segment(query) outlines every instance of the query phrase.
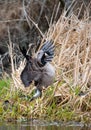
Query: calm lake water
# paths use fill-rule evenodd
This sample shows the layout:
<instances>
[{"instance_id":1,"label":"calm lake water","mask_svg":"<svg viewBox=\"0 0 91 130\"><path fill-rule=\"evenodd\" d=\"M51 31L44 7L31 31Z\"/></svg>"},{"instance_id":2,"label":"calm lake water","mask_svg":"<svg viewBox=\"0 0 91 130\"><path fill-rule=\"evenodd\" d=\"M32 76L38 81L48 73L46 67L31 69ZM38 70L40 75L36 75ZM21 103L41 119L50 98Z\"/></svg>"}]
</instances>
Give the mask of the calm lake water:
<instances>
[{"instance_id":1,"label":"calm lake water","mask_svg":"<svg viewBox=\"0 0 91 130\"><path fill-rule=\"evenodd\" d=\"M84 125L80 123L76 123L72 122L74 123L70 122L65 124L66 123L58 122L50 122L35 120L31 121L25 122L18 123L20 122L16 123L7 123L3 122L5 123L0 123L0 130L91 130L91 127L89 126L84 126Z\"/></svg>"}]
</instances>

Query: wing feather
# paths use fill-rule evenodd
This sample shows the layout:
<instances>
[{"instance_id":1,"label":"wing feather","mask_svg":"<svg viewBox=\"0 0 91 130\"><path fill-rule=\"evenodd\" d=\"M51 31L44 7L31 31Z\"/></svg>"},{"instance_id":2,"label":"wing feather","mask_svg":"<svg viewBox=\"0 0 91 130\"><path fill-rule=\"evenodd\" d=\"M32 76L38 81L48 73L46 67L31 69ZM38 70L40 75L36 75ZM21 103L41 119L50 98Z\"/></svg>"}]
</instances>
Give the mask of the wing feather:
<instances>
[{"instance_id":1,"label":"wing feather","mask_svg":"<svg viewBox=\"0 0 91 130\"><path fill-rule=\"evenodd\" d=\"M53 43L53 41L46 41L40 49L40 50L37 55L38 62L44 65L48 62L51 62L54 56L54 53L55 47Z\"/></svg>"}]
</instances>

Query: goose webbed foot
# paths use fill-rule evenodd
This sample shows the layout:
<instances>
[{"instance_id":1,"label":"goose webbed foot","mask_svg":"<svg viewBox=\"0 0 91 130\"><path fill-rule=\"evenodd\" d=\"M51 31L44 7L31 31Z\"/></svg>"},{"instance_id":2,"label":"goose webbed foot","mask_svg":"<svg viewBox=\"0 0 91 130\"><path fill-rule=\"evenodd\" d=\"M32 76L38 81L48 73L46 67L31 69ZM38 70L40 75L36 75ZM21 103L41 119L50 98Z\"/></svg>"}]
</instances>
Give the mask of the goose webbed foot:
<instances>
[{"instance_id":1,"label":"goose webbed foot","mask_svg":"<svg viewBox=\"0 0 91 130\"><path fill-rule=\"evenodd\" d=\"M36 91L32 98L31 97L30 102L37 98L41 97L42 95L42 91L41 91L38 89L36 89Z\"/></svg>"}]
</instances>

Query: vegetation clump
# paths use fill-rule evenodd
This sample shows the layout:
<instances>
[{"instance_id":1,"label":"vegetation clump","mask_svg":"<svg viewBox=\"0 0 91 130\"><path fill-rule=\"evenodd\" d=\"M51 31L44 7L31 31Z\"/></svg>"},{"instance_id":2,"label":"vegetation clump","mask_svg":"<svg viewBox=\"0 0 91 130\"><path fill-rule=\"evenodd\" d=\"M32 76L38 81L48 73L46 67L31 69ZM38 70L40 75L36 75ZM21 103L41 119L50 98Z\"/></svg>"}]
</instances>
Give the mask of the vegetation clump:
<instances>
[{"instance_id":1,"label":"vegetation clump","mask_svg":"<svg viewBox=\"0 0 91 130\"><path fill-rule=\"evenodd\" d=\"M44 34L39 30L41 33L43 37L41 43L41 44L46 40L44 39L48 40L52 39L54 41L55 47L55 55L54 59L52 63L54 65L56 72L55 80L52 86L50 86L45 90L43 90L43 93L42 98L37 99L31 102L29 101L32 96L34 90L33 89L34 84L33 84L28 88L24 88L23 84L21 83L20 76L21 72L24 67L25 60L24 62L23 60L17 70L15 67L13 63L13 52L14 51L10 51L12 71L12 78L10 79L6 79L0 80L0 119L2 120L6 120L10 121L15 120L26 120L32 118L32 119L37 118L49 119L54 120L60 120L67 121L72 120L86 122L86 123L91 122L91 80L90 82L91 76L91 35L90 37L91 31L91 22L89 18L89 17L84 16L82 20L78 19L78 17L73 14L69 17L65 17L65 11L60 17L56 23L51 24L49 28L47 33ZM9 45L10 50L12 50L12 45L11 38L9 30L8 29L8 33L10 46ZM28 18L28 22L30 22ZM38 27L36 28L39 29Z\"/></svg>"}]
</instances>

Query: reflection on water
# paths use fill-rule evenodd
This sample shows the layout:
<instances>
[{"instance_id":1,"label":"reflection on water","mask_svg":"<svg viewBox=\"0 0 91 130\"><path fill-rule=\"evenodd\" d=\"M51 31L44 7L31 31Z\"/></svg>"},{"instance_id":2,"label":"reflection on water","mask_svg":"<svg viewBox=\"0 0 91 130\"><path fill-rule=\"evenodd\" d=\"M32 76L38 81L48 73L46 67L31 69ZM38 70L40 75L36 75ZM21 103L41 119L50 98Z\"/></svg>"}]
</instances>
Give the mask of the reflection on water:
<instances>
[{"instance_id":1,"label":"reflection on water","mask_svg":"<svg viewBox=\"0 0 91 130\"><path fill-rule=\"evenodd\" d=\"M64 124L61 122L62 123L58 122L49 122L37 120L32 120L34 121L31 121L19 123L14 124L10 123L0 123L0 130L91 130L91 127L89 126L87 127L82 124L76 123L71 123L73 122Z\"/></svg>"}]
</instances>

